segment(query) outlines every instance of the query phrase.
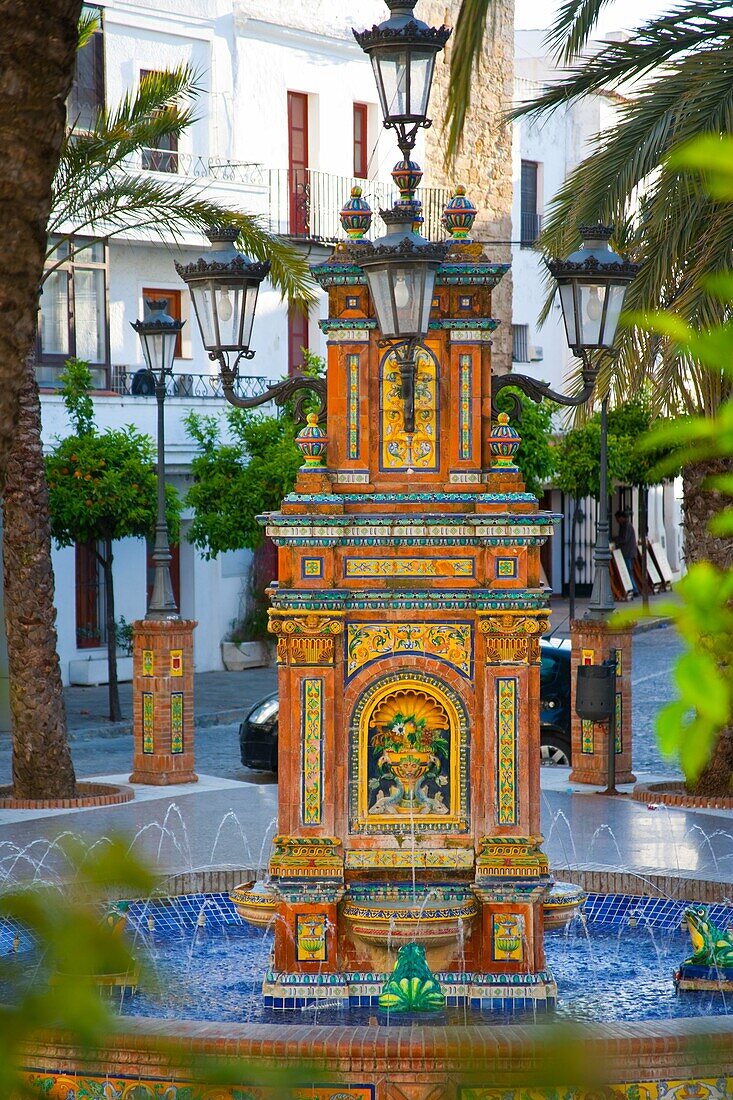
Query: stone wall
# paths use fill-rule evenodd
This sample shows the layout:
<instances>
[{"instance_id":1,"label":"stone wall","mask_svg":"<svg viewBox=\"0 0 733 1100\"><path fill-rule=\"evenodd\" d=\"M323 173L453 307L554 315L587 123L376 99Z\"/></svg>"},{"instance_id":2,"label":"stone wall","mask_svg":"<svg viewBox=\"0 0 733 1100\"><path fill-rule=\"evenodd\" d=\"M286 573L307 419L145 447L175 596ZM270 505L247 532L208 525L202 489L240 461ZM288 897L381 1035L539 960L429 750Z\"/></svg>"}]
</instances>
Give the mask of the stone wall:
<instances>
[{"instance_id":1,"label":"stone wall","mask_svg":"<svg viewBox=\"0 0 733 1100\"><path fill-rule=\"evenodd\" d=\"M502 114L512 105L514 56L514 0L495 0L493 17L489 18L480 68L473 85L471 108L467 116L462 149L452 167L446 170L444 160L446 134L441 123L445 118L452 39L438 60L431 99L431 115L435 121L433 127L425 132L424 184L429 187L449 187L462 182L479 211L473 234L476 241L509 241L511 237L512 183L512 126L502 121ZM511 345L512 285L510 272L492 294L492 314L503 323L494 335L492 366L494 373L503 373L511 368ZM432 25L455 26L461 0L419 0L415 12ZM506 245L487 245L487 252L493 261L509 262L512 250Z\"/></svg>"}]
</instances>

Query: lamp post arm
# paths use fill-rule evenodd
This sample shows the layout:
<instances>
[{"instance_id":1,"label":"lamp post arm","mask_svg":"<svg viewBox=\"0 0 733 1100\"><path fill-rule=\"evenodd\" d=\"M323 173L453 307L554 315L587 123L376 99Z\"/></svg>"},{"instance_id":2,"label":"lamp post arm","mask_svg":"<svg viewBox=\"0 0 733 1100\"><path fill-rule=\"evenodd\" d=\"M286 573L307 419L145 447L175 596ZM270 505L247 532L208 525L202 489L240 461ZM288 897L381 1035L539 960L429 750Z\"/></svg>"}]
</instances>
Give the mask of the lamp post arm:
<instances>
[{"instance_id":1,"label":"lamp post arm","mask_svg":"<svg viewBox=\"0 0 733 1100\"><path fill-rule=\"evenodd\" d=\"M492 378L492 411L495 415L499 411L496 406L495 399L498 393L503 389L510 386L519 389L533 401L538 403L545 399L566 407L576 407L585 403L592 395L595 388L597 373L586 366L583 371L583 389L577 396L571 396L558 393L547 384L524 374L509 373ZM513 402L512 416L519 417L521 413L520 403L516 395L508 395Z\"/></svg>"},{"instance_id":2,"label":"lamp post arm","mask_svg":"<svg viewBox=\"0 0 733 1100\"><path fill-rule=\"evenodd\" d=\"M268 387L263 393L251 398L240 397L236 392L237 368L238 362L230 368L223 355L213 355L212 358L217 359L220 365L223 392L228 403L237 408L252 409L273 401L279 408L293 398L293 413L296 423L306 423L306 414L304 404L309 394L314 394L318 401L317 414L320 422L325 421L326 415L326 379L297 374Z\"/></svg>"}]
</instances>

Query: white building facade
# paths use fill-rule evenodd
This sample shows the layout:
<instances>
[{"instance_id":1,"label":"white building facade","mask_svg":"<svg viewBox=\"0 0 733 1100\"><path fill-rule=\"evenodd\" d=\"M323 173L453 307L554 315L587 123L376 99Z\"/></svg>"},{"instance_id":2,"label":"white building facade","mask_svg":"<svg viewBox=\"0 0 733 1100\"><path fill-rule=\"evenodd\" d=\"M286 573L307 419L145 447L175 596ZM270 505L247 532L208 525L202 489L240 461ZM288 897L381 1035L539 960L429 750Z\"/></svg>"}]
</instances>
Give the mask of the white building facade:
<instances>
[{"instance_id":1,"label":"white building facade","mask_svg":"<svg viewBox=\"0 0 733 1100\"><path fill-rule=\"evenodd\" d=\"M112 108L149 72L189 65L196 71L199 91L194 103L195 120L178 142L147 151L133 168L169 179L193 181L207 197L232 210L256 214L269 229L291 239L314 262L324 259L336 239L343 238L338 215L354 184L361 185L374 210L389 204L395 189L390 173L398 156L392 136L382 129L371 65L350 33L386 18L382 0L322 0L308 4L284 0L99 0L100 29L80 56L69 114L81 124L102 104ZM185 493L195 449L183 426L188 411L224 416L226 407L213 366L202 346L186 288L175 272L174 261L187 263L204 253L209 243L191 232L178 241L158 239L153 232L129 232L82 251L64 243L64 265L45 283L39 324L38 377L41 388L43 438L46 449L70 430L56 381L67 357L74 355L90 361L95 383L94 406L99 430L132 424L155 438L155 398L141 385L142 351L130 323L143 316L145 298L166 296L171 314L185 321L166 408L166 470L168 479ZM220 643L245 610L250 553L238 550L207 561L185 539L191 516L184 512L180 545L174 552L173 581L183 617L196 619L195 659L198 672L221 668ZM105 681L104 593L100 574L88 547L53 549L59 647L64 683ZM306 319L265 282L260 293L253 338L256 354L240 391L248 397L300 367L303 347L325 355L325 341L318 328L319 306ZM128 622L144 616L152 573L150 550L142 540L128 539L115 544L115 613ZM450 194L432 192L431 210L440 210ZM437 215L425 231L440 232ZM383 231L376 216L372 234Z\"/></svg>"},{"instance_id":2,"label":"white building facade","mask_svg":"<svg viewBox=\"0 0 733 1100\"><path fill-rule=\"evenodd\" d=\"M512 264L514 282L512 328L512 369L546 382L558 392L570 392L570 375L578 367L568 347L558 295L553 302L548 316L541 326L539 319L550 286L545 263L535 246L547 209L569 175L593 149L595 138L613 125L620 97L614 92L586 96L539 118L522 118L514 123L513 160ZM570 529L574 502L554 489L546 495L544 505L565 517L544 563L548 581L555 592L567 592L573 565L580 593L589 590L593 576L592 552L595 534L596 502L591 499L581 502L577 513L576 546L571 548ZM558 80L558 67L544 46L545 30L515 31L515 105L537 98L545 87ZM679 486L669 484L649 491L649 537L663 546L673 571L682 566ZM631 509L636 524L638 493L629 489L616 493L613 506ZM556 421L561 429L564 418L560 412Z\"/></svg>"}]
</instances>

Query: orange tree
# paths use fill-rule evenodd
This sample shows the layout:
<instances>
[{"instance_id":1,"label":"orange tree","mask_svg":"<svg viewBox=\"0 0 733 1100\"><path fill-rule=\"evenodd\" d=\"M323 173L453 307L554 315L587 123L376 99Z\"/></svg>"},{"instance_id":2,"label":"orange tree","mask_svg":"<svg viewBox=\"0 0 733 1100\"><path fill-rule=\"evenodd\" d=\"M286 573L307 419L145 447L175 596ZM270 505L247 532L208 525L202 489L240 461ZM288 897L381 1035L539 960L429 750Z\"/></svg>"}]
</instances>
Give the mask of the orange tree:
<instances>
[{"instance_id":1,"label":"orange tree","mask_svg":"<svg viewBox=\"0 0 733 1100\"><path fill-rule=\"evenodd\" d=\"M111 721L121 719L117 674L116 624L114 605L113 548L115 540L130 537L145 538L153 533L157 512L157 479L153 441L132 426L98 433L95 426L92 400L88 392L92 379L87 363L69 359L63 379L63 396L74 430L72 434L60 441L45 460L52 534L59 546L70 546L76 543L90 543L103 570L106 598L106 627L109 687L109 716ZM166 516L172 538L177 538L180 512L180 500L174 488L168 484L166 488Z\"/></svg>"}]
</instances>

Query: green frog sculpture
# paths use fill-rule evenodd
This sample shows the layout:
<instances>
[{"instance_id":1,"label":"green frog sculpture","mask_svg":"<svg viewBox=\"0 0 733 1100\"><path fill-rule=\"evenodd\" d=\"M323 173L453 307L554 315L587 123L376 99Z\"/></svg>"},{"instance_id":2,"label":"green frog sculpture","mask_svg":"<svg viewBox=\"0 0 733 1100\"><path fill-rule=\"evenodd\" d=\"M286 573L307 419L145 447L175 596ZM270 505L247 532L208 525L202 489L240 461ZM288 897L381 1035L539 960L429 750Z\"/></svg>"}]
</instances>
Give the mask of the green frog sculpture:
<instances>
[{"instance_id":1,"label":"green frog sculpture","mask_svg":"<svg viewBox=\"0 0 733 1100\"><path fill-rule=\"evenodd\" d=\"M679 971L675 976L675 983L678 990L726 989L733 984L733 936L730 932L721 930L710 918L708 906L696 905L688 908L684 914L692 942L693 954L682 963Z\"/></svg>"},{"instance_id":2,"label":"green frog sculpture","mask_svg":"<svg viewBox=\"0 0 733 1100\"><path fill-rule=\"evenodd\" d=\"M410 943L400 947L393 973L387 981L379 997L379 1007L394 1012L430 1012L439 1011L445 1007L446 999L440 985L433 975L426 960L425 949L416 943Z\"/></svg>"}]
</instances>

